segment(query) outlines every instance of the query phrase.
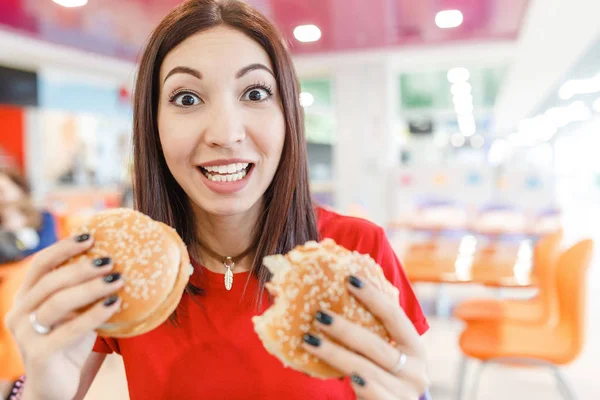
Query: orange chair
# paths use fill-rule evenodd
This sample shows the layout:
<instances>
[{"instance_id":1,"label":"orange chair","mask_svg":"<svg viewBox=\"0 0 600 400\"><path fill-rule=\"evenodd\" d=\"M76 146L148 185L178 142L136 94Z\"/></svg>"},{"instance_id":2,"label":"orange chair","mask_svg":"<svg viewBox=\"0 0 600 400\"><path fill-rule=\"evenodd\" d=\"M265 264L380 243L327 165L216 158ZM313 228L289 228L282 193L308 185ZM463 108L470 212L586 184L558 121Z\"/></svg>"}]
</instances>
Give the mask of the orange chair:
<instances>
[{"instance_id":1,"label":"orange chair","mask_svg":"<svg viewBox=\"0 0 600 400\"><path fill-rule=\"evenodd\" d=\"M466 369L470 358L482 361L476 376L473 391L475 395L482 368L491 363L506 363L514 365L533 365L551 367L563 397L568 400L575 398L557 366L568 364L578 357L584 345L586 297L586 272L591 262L593 246L592 240L585 240L568 249L559 257L555 278L559 308L557 322L549 320L539 324L524 324L517 321L476 321L468 323L459 340L460 348L465 356L460 369L456 400L462 399Z\"/></svg>"},{"instance_id":2,"label":"orange chair","mask_svg":"<svg viewBox=\"0 0 600 400\"><path fill-rule=\"evenodd\" d=\"M557 290L555 277L557 261L562 235L562 230L539 240L534 249L533 272L536 276L539 284L539 292L534 298L525 300L477 299L466 301L457 306L454 311L454 316L466 322L475 321L494 320L517 321L524 323L533 323L538 324L558 317L558 307Z\"/></svg>"},{"instance_id":3,"label":"orange chair","mask_svg":"<svg viewBox=\"0 0 600 400\"><path fill-rule=\"evenodd\" d=\"M28 269L30 259L28 258L17 263L6 265L0 265L0 361L0 380L15 380L24 373L24 367L22 363L19 351L13 338L2 322L7 312L12 306L14 298L24 279Z\"/></svg>"}]
</instances>

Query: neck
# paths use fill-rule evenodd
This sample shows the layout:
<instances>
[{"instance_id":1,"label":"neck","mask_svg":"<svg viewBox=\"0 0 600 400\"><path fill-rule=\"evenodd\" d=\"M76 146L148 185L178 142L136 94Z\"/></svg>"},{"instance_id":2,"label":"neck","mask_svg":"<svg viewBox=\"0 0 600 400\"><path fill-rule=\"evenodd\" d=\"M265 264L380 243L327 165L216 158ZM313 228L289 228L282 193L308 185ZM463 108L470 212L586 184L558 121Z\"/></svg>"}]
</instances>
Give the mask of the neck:
<instances>
[{"instance_id":1,"label":"neck","mask_svg":"<svg viewBox=\"0 0 600 400\"><path fill-rule=\"evenodd\" d=\"M253 244L255 227L263 208L263 202L259 202L245 213L224 216L211 214L196 207L195 212L197 237L203 246L224 257L232 257L235 264L234 273L244 272L251 269L251 265L255 252L251 252L242 259L234 258L243 253ZM214 258L205 251L202 246L198 246L196 250L204 267L214 272L221 273L225 272L223 261Z\"/></svg>"}]
</instances>

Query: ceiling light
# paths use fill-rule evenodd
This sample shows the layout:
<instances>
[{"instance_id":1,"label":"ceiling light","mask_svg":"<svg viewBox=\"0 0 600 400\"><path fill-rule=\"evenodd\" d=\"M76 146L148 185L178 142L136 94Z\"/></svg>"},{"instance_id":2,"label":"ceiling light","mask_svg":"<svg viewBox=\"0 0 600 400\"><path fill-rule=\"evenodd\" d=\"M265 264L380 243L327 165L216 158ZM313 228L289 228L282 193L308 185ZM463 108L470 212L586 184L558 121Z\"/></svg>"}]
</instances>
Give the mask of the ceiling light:
<instances>
[{"instance_id":1,"label":"ceiling light","mask_svg":"<svg viewBox=\"0 0 600 400\"><path fill-rule=\"evenodd\" d=\"M451 92L453 96L459 95L463 95L470 94L472 89L472 87L470 83L466 82L457 82L451 85Z\"/></svg>"},{"instance_id":2,"label":"ceiling light","mask_svg":"<svg viewBox=\"0 0 600 400\"><path fill-rule=\"evenodd\" d=\"M475 124L468 124L470 125L466 125L459 128L460 132L463 136L468 137L473 136L476 132L476 128Z\"/></svg>"},{"instance_id":3,"label":"ceiling light","mask_svg":"<svg viewBox=\"0 0 600 400\"><path fill-rule=\"evenodd\" d=\"M298 41L303 42L313 42L318 41L321 37L321 30L315 25L302 25L296 27L293 32L294 36Z\"/></svg>"},{"instance_id":4,"label":"ceiling light","mask_svg":"<svg viewBox=\"0 0 600 400\"><path fill-rule=\"evenodd\" d=\"M452 135L450 140L452 145L455 147L461 147L465 144L466 140L466 139L463 135L459 133L456 133Z\"/></svg>"},{"instance_id":5,"label":"ceiling light","mask_svg":"<svg viewBox=\"0 0 600 400\"><path fill-rule=\"evenodd\" d=\"M464 114L458 114L457 117L458 124L472 123L476 122L474 120L474 117L472 113L466 113Z\"/></svg>"},{"instance_id":6,"label":"ceiling light","mask_svg":"<svg viewBox=\"0 0 600 400\"><path fill-rule=\"evenodd\" d=\"M463 14L458 10L445 10L437 13L435 17L435 22L438 27L444 29L449 28L453 28L457 27L461 25L463 21Z\"/></svg>"},{"instance_id":7,"label":"ceiling light","mask_svg":"<svg viewBox=\"0 0 600 400\"><path fill-rule=\"evenodd\" d=\"M471 103L457 103L459 104L455 104L454 109L457 114L463 114L472 113L474 109L473 104Z\"/></svg>"},{"instance_id":8,"label":"ceiling light","mask_svg":"<svg viewBox=\"0 0 600 400\"><path fill-rule=\"evenodd\" d=\"M586 94L600 92L600 73L594 77L588 79L570 80L564 83L561 87L559 91L559 95L561 99L566 100L578 94Z\"/></svg>"},{"instance_id":9,"label":"ceiling light","mask_svg":"<svg viewBox=\"0 0 600 400\"><path fill-rule=\"evenodd\" d=\"M85 6L88 2L88 0L52 0L52 1L61 6L71 8Z\"/></svg>"},{"instance_id":10,"label":"ceiling light","mask_svg":"<svg viewBox=\"0 0 600 400\"><path fill-rule=\"evenodd\" d=\"M547 110L543 116L553 127L558 128L564 127L572 122L584 121L592 117L591 112L588 106L587 107L583 101L575 101L568 106L562 107L555 107Z\"/></svg>"},{"instance_id":11,"label":"ceiling light","mask_svg":"<svg viewBox=\"0 0 600 400\"><path fill-rule=\"evenodd\" d=\"M467 94L460 94L453 96L453 102L455 106L467 104L472 104L473 102L473 96L469 93L465 93Z\"/></svg>"},{"instance_id":12,"label":"ceiling light","mask_svg":"<svg viewBox=\"0 0 600 400\"><path fill-rule=\"evenodd\" d=\"M305 107L309 107L314 104L314 97L311 93L305 92L301 92L300 95L300 102L301 106Z\"/></svg>"},{"instance_id":13,"label":"ceiling light","mask_svg":"<svg viewBox=\"0 0 600 400\"><path fill-rule=\"evenodd\" d=\"M447 74L447 79L452 83L460 82L464 82L468 81L470 77L470 73L469 70L463 67L457 67L449 70Z\"/></svg>"},{"instance_id":14,"label":"ceiling light","mask_svg":"<svg viewBox=\"0 0 600 400\"><path fill-rule=\"evenodd\" d=\"M476 135L472 137L471 136L470 143L473 148L474 148L478 149L484 146L485 141L482 135Z\"/></svg>"}]
</instances>

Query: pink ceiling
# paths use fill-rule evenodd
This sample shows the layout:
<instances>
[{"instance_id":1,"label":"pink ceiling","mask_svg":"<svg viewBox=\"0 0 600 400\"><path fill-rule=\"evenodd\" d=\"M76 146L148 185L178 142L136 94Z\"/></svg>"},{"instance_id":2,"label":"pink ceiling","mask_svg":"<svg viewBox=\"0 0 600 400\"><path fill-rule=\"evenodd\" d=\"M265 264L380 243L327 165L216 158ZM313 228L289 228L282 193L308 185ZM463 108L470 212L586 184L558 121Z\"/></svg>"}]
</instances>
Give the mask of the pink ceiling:
<instances>
[{"instance_id":1,"label":"pink ceiling","mask_svg":"<svg viewBox=\"0 0 600 400\"><path fill-rule=\"evenodd\" d=\"M400 46L409 44L424 45L463 40L515 39L518 34L529 0L247 0L274 21L290 41L292 50L295 54L319 53ZM134 60L151 30L165 14L182 0L90 0L87 6L70 10L57 5L50 0L0 0L0 28L17 31L47 41L124 59ZM464 15L464 24L459 28L444 30L435 27L434 17L437 12L446 9L460 9ZM299 43L292 36L293 27L302 24L314 24L320 27L323 33L322 39L315 43Z\"/></svg>"}]
</instances>

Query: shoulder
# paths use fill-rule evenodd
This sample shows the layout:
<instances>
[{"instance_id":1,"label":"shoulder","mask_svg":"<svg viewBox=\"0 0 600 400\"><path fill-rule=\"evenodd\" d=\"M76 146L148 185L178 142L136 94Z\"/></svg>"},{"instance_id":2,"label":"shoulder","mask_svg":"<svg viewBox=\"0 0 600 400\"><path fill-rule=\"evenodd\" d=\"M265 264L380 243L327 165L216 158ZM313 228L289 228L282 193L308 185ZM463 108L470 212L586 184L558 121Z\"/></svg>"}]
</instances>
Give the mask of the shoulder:
<instances>
[{"instance_id":1,"label":"shoulder","mask_svg":"<svg viewBox=\"0 0 600 400\"><path fill-rule=\"evenodd\" d=\"M338 244L350 250L355 250L363 254L370 254L379 263L383 255L382 252L387 247L387 241L384 229L376 224L367 220L360 218L341 215L329 209L318 207L316 211L319 234L321 239L327 238L331 238Z\"/></svg>"}]
</instances>

